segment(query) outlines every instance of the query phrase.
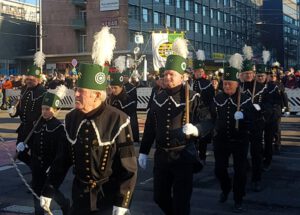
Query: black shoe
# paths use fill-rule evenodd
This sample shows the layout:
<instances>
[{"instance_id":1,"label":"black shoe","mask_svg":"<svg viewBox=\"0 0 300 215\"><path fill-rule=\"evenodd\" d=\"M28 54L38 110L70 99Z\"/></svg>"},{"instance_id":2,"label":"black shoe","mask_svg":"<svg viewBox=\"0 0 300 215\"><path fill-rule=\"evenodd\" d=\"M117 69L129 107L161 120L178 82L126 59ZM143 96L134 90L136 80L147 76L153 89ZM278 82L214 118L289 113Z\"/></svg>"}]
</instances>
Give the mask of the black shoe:
<instances>
[{"instance_id":1,"label":"black shoe","mask_svg":"<svg viewBox=\"0 0 300 215\"><path fill-rule=\"evenodd\" d=\"M271 168L269 163L264 163L263 166L263 171L268 172Z\"/></svg>"},{"instance_id":2,"label":"black shoe","mask_svg":"<svg viewBox=\"0 0 300 215\"><path fill-rule=\"evenodd\" d=\"M254 182L252 182L252 190L255 192L261 192L262 191L262 187L260 182L258 181Z\"/></svg>"},{"instance_id":3,"label":"black shoe","mask_svg":"<svg viewBox=\"0 0 300 215\"><path fill-rule=\"evenodd\" d=\"M223 193L220 194L219 201L221 203L223 203L227 201L228 197L228 193L221 192Z\"/></svg>"},{"instance_id":4,"label":"black shoe","mask_svg":"<svg viewBox=\"0 0 300 215\"><path fill-rule=\"evenodd\" d=\"M242 213L246 211L247 210L243 207L242 203L235 203L233 208L233 212L236 213Z\"/></svg>"},{"instance_id":5,"label":"black shoe","mask_svg":"<svg viewBox=\"0 0 300 215\"><path fill-rule=\"evenodd\" d=\"M61 208L63 215L68 215L70 210L70 202L67 198L65 203Z\"/></svg>"}]
</instances>

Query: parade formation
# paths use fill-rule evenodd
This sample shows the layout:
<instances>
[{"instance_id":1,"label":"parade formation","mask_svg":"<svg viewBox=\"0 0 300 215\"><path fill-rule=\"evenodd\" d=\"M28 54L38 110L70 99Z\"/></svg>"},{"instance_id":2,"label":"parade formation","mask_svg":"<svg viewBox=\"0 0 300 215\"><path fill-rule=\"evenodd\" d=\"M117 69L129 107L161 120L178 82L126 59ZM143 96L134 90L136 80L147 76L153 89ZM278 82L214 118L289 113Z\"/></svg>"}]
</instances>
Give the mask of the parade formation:
<instances>
[{"instance_id":1,"label":"parade formation","mask_svg":"<svg viewBox=\"0 0 300 215\"><path fill-rule=\"evenodd\" d=\"M207 145L212 143L214 156L214 172L220 186L219 203L225 203L232 190L234 203L232 211L236 213L245 213L244 200L246 196L247 172L251 170L251 189L255 192L263 192L264 171L270 171L273 152L279 152L281 148L280 121L282 113L289 111L286 95L280 79L279 63L270 64L270 52L262 50L261 59L254 61L252 48L246 45L241 52L233 54L222 70L211 76L206 75L205 52L201 50L196 51L192 69L187 64L189 40L179 37L173 42L171 52L166 59L165 66L160 68L154 76L155 82L147 108L147 113L143 133L139 128L137 109L138 100L136 86L129 82L134 68L128 68L125 57L120 56L114 60L114 51L117 41L106 25L95 35L92 53L93 63L79 63L77 78L75 86L75 107L67 113L63 123L56 118L61 102L65 95L66 87L62 85L58 86L54 92L47 91L40 81L44 60L43 53L39 52L35 55L34 64L27 69L25 83L18 101L7 110L10 117L19 117L21 123L17 129L16 152L15 158L25 163L30 169L32 177L30 184L33 191L40 197L33 200L36 215L40 215L51 212L51 204L54 200L61 208L63 215L105 214L122 215L130 214L130 207L135 190L138 172L148 168L149 154L154 147L153 186L153 200L165 215L191 215L191 199L193 191L193 177L206 167ZM59 190L70 168L73 174L72 195L71 201ZM229 161L232 155L234 173L232 179L228 171Z\"/></svg>"}]
</instances>

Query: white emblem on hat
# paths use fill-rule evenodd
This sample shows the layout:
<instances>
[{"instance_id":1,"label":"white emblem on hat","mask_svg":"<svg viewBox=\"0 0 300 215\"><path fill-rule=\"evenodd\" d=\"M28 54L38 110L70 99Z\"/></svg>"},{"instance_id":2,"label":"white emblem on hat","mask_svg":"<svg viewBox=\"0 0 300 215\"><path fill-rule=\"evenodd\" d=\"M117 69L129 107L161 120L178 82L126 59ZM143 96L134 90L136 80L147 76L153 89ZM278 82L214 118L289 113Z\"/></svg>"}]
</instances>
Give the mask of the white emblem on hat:
<instances>
[{"instance_id":1,"label":"white emblem on hat","mask_svg":"<svg viewBox=\"0 0 300 215\"><path fill-rule=\"evenodd\" d=\"M55 101L55 106L58 107L60 103L60 101L58 100Z\"/></svg>"},{"instance_id":2,"label":"white emblem on hat","mask_svg":"<svg viewBox=\"0 0 300 215\"><path fill-rule=\"evenodd\" d=\"M36 75L39 75L40 73L39 69L38 71L37 69L35 72Z\"/></svg>"},{"instance_id":3,"label":"white emblem on hat","mask_svg":"<svg viewBox=\"0 0 300 215\"><path fill-rule=\"evenodd\" d=\"M105 73L101 72L100 72L96 74L95 77L95 82L100 85L104 83L105 81Z\"/></svg>"},{"instance_id":4,"label":"white emblem on hat","mask_svg":"<svg viewBox=\"0 0 300 215\"><path fill-rule=\"evenodd\" d=\"M187 66L185 62L184 61L181 65L181 69L184 70L185 70Z\"/></svg>"},{"instance_id":5,"label":"white emblem on hat","mask_svg":"<svg viewBox=\"0 0 300 215\"><path fill-rule=\"evenodd\" d=\"M123 82L123 76L120 76L119 81L122 82Z\"/></svg>"}]
</instances>

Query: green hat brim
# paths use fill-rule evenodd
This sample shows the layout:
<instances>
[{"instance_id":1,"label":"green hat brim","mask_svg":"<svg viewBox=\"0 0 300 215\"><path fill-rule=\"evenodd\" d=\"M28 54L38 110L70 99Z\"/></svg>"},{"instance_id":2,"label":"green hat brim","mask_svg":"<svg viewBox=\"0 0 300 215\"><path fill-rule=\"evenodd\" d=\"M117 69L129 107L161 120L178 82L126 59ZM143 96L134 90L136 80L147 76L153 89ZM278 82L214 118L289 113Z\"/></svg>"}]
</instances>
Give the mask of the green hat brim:
<instances>
[{"instance_id":1,"label":"green hat brim","mask_svg":"<svg viewBox=\"0 0 300 215\"><path fill-rule=\"evenodd\" d=\"M223 80L232 81L238 81L239 77L238 79L239 74L239 70L233 67L226 67L224 71L224 73Z\"/></svg>"},{"instance_id":2,"label":"green hat brim","mask_svg":"<svg viewBox=\"0 0 300 215\"><path fill-rule=\"evenodd\" d=\"M193 68L196 69L204 69L205 67L204 61L195 59L193 62Z\"/></svg>"},{"instance_id":3,"label":"green hat brim","mask_svg":"<svg viewBox=\"0 0 300 215\"><path fill-rule=\"evenodd\" d=\"M123 84L123 75L120 73L116 72L114 73L110 73L110 85L113 86L122 86Z\"/></svg>"},{"instance_id":4,"label":"green hat brim","mask_svg":"<svg viewBox=\"0 0 300 215\"><path fill-rule=\"evenodd\" d=\"M41 77L41 68L38 67L34 65L30 66L27 68L26 76L33 76L39 78Z\"/></svg>"},{"instance_id":5,"label":"green hat brim","mask_svg":"<svg viewBox=\"0 0 300 215\"><path fill-rule=\"evenodd\" d=\"M47 92L44 97L42 103L42 105L48 106L56 109L58 108L61 102L59 97L55 94L48 92Z\"/></svg>"}]
</instances>

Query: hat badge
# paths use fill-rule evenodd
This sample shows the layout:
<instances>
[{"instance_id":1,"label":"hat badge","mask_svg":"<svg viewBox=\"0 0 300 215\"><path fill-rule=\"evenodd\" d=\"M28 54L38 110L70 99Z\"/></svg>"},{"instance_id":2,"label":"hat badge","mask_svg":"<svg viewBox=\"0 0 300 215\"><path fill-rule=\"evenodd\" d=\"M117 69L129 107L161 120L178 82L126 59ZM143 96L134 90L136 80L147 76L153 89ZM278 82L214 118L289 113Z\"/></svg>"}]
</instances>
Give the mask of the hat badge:
<instances>
[{"instance_id":1,"label":"hat badge","mask_svg":"<svg viewBox=\"0 0 300 215\"><path fill-rule=\"evenodd\" d=\"M95 82L100 85L104 83L105 81L105 73L101 72L98 72L95 76Z\"/></svg>"}]
</instances>

